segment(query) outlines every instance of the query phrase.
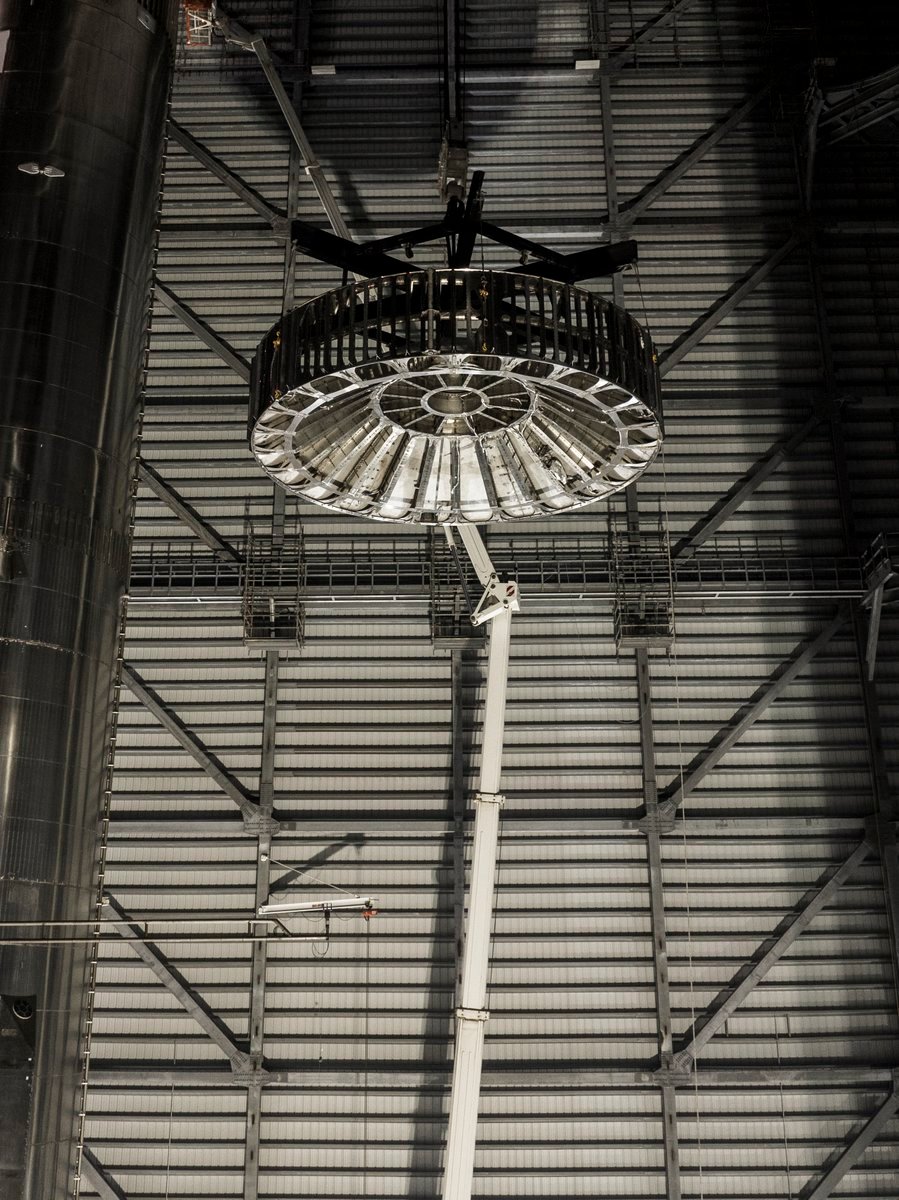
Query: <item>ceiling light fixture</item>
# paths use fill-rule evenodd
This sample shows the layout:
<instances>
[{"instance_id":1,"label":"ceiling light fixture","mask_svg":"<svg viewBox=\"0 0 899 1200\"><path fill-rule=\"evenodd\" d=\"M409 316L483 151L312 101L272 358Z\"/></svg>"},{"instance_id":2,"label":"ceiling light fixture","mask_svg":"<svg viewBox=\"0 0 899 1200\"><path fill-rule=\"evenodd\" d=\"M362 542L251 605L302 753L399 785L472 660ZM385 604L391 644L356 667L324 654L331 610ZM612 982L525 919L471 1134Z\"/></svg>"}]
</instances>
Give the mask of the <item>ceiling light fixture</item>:
<instances>
[{"instance_id":1,"label":"ceiling light fixture","mask_svg":"<svg viewBox=\"0 0 899 1200\"><path fill-rule=\"evenodd\" d=\"M23 173L31 175L41 175L51 178L61 178L65 176L65 171L52 165L41 165L36 162L31 161L18 164L18 170Z\"/></svg>"}]
</instances>

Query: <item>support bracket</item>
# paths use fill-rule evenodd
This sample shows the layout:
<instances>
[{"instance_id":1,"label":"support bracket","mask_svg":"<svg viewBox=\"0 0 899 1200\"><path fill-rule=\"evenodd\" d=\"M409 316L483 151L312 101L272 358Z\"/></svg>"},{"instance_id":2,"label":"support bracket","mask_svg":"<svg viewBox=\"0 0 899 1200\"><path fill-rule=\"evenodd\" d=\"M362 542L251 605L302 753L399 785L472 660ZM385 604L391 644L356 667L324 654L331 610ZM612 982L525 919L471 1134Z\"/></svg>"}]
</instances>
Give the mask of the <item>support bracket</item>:
<instances>
[{"instance_id":1,"label":"support bracket","mask_svg":"<svg viewBox=\"0 0 899 1200\"><path fill-rule=\"evenodd\" d=\"M671 1065L667 1066L660 1066L652 1075L652 1080L661 1087L683 1088L689 1086L693 1080L691 1071L685 1068Z\"/></svg>"},{"instance_id":2,"label":"support bracket","mask_svg":"<svg viewBox=\"0 0 899 1200\"><path fill-rule=\"evenodd\" d=\"M280 822L260 808L258 810L244 812L243 817L244 828L247 833L256 836L266 836L275 837L280 831Z\"/></svg>"},{"instance_id":3,"label":"support bracket","mask_svg":"<svg viewBox=\"0 0 899 1200\"><path fill-rule=\"evenodd\" d=\"M490 1017L489 1010L463 1007L458 1007L455 1011L457 1018L464 1020L486 1022Z\"/></svg>"},{"instance_id":4,"label":"support bracket","mask_svg":"<svg viewBox=\"0 0 899 1200\"><path fill-rule=\"evenodd\" d=\"M663 835L672 833L676 826L676 807L668 803L663 803L654 809L646 812L643 816L636 820L633 827L645 833L654 832Z\"/></svg>"},{"instance_id":5,"label":"support bracket","mask_svg":"<svg viewBox=\"0 0 899 1200\"><path fill-rule=\"evenodd\" d=\"M505 795L498 793L493 793L477 792L475 798L477 805L486 804L493 804L502 809L505 804Z\"/></svg>"},{"instance_id":6,"label":"support bracket","mask_svg":"<svg viewBox=\"0 0 899 1200\"><path fill-rule=\"evenodd\" d=\"M468 267L477 237L518 250L523 258L515 273L568 283L612 275L638 260L637 242L630 240L594 246L578 252L563 254L512 233L481 218L483 172L475 172L466 205L457 198L451 198L442 221L380 239L359 243L338 232L331 233L300 219L291 221L291 236L296 246L310 257L361 276L401 274L408 270L408 263L389 254L390 250L404 248L409 256L415 246L437 241L447 240L451 267Z\"/></svg>"},{"instance_id":7,"label":"support bracket","mask_svg":"<svg viewBox=\"0 0 899 1200\"><path fill-rule=\"evenodd\" d=\"M231 1083L237 1086L264 1086L277 1081L277 1077L259 1063L254 1061L253 1056L247 1055L245 1063L241 1064L232 1061L232 1068Z\"/></svg>"},{"instance_id":8,"label":"support bracket","mask_svg":"<svg viewBox=\"0 0 899 1200\"><path fill-rule=\"evenodd\" d=\"M504 611L516 612L520 610L520 600L517 582L513 580L502 580L493 572L484 592L471 615L471 624L476 627L494 618Z\"/></svg>"}]
</instances>

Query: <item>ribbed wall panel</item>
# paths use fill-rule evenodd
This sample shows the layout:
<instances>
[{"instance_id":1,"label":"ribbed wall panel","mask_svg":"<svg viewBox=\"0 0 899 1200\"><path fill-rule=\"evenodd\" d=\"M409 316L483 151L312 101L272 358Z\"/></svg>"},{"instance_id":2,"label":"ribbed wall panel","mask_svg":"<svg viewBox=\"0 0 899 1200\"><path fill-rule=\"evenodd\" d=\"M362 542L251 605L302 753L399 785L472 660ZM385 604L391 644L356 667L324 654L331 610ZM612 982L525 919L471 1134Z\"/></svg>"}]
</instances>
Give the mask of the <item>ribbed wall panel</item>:
<instances>
[{"instance_id":1,"label":"ribbed wall panel","mask_svg":"<svg viewBox=\"0 0 899 1200\"><path fill-rule=\"evenodd\" d=\"M430 645L425 571L419 591L308 598L303 651L280 662L274 766L274 896L320 899L334 887L377 898L377 919L334 921L330 948L273 940L265 973L265 1057L277 1077L262 1088L258 1198L433 1197L439 1191L451 1062L455 967L451 653ZM645 836L639 695L632 651L615 652L611 594L555 595L525 587L512 643L501 844L475 1195L665 1198L651 903ZM895 288L894 242L871 231L875 219L891 220L896 187L889 167L852 142L828 151L816 243L834 365L832 388L821 353L814 275L803 233L789 255L665 376L666 450L636 497L644 528L667 525L674 545L829 399L844 401L842 429L856 528L844 527L828 413L702 549L738 561L830 563L856 553L891 520L897 495ZM873 850L702 1050L698 1075L676 1090L683 1197L783 1200L811 1189L831 1159L888 1097L899 1056L893 945L880 858ZM849 621L686 797L661 848L674 1046L861 842L873 807L865 692ZM777 93L778 14L734 0L696 0L624 56L610 86L619 203L625 206L748 96L770 86L749 116L638 218L639 273L622 276L623 301L648 324L662 354L796 229L799 201L790 94ZM123 693L106 886L239 1039L249 1032L257 840L245 834L235 804L135 699ZM466 2L464 115L472 166L486 170L485 218L572 252L619 232L609 218L599 80L575 62L604 57L588 4ZM232 1084L225 1057L124 943L102 945L94 1023L88 1142L130 1200L244 1196L246 1088ZM302 82L301 119L355 237L377 238L438 219L441 31L437 4L316 2L306 60L318 70ZM259 648L244 647L236 584L149 585L148 560L209 562L209 551L154 495L140 489L127 659L250 793L259 786L265 669ZM784 668L861 590L848 595L824 583L768 592L752 578L677 594L675 646L649 651L657 782L664 796ZM245 450L245 384L157 301L151 345L143 456L222 535L242 549L246 517L266 531L272 488ZM158 277L247 359L283 308L284 248L256 215L175 145L170 148ZM217 41L209 51L181 51L174 116L276 206L286 205L289 139L251 57ZM310 564L426 560L426 535L300 507ZM498 564L607 552L607 510L490 533ZM895 1117L839 1185L838 1195L883 1200L899 1190L899 1130ZM885 609L876 675L888 775L899 786L896 612ZM469 649L463 662L464 781L470 795L479 763L484 657ZM229 9L290 58L291 4L249 0ZM661 12L660 0L611 0L609 34L612 55ZM293 303L340 284L340 271L300 258ZM296 215L325 226L311 182L300 170ZM415 266L440 265L440 246L416 248ZM515 252L485 248L488 263L515 267ZM291 922L298 934L321 929L317 916Z\"/></svg>"}]
</instances>

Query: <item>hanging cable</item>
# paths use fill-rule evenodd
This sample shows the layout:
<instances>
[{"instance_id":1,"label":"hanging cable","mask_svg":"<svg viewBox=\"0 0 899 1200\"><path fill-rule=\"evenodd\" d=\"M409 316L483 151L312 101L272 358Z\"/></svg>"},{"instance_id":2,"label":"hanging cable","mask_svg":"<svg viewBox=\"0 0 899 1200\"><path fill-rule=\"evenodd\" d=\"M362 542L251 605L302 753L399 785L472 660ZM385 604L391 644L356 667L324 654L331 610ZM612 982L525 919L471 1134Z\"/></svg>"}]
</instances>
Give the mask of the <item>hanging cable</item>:
<instances>
[{"instance_id":1,"label":"hanging cable","mask_svg":"<svg viewBox=\"0 0 899 1200\"><path fill-rule=\"evenodd\" d=\"M636 280L642 311L644 328L652 341L652 334L649 322L647 310L638 264L635 262L630 266L633 272Z\"/></svg>"},{"instance_id":2,"label":"hanging cable","mask_svg":"<svg viewBox=\"0 0 899 1200\"><path fill-rule=\"evenodd\" d=\"M677 767L681 798L680 809L684 883L690 1014L690 1030L695 1030L696 1018L695 976L692 940L690 883L686 828L687 804L686 795L679 662L679 642L675 609L672 601L671 612L672 641L670 655L673 666L677 741ZM699 1200L704 1200L703 1155L697 1061L694 1056L692 1066L696 1134ZM670 584L673 602L673 567L670 551L670 526L668 484L664 442L660 454L663 485L662 505Z\"/></svg>"},{"instance_id":3,"label":"hanging cable","mask_svg":"<svg viewBox=\"0 0 899 1200\"><path fill-rule=\"evenodd\" d=\"M298 877L306 877L317 883L349 896L355 897L356 893L333 883L331 883L295 866L270 858L270 863L283 868L293 873Z\"/></svg>"},{"instance_id":4,"label":"hanging cable","mask_svg":"<svg viewBox=\"0 0 899 1200\"><path fill-rule=\"evenodd\" d=\"M171 1152L173 1132L173 1117L175 1085L174 1078L170 1087L168 1133L168 1137L166 1151L164 1200L169 1200L169 1189L171 1158ZM173 1056L172 1060L173 1068L177 1068L177 1045L173 1040Z\"/></svg>"},{"instance_id":5,"label":"hanging cable","mask_svg":"<svg viewBox=\"0 0 899 1200\"><path fill-rule=\"evenodd\" d=\"M784 1153L785 1172L788 1195L788 1200L793 1200L793 1196L786 1120L783 1083L781 1079L779 1087L780 1092L781 1110L782 1134ZM774 1020L774 1027L777 1063L780 1068L781 1062L779 1034L779 1018L776 1014Z\"/></svg>"},{"instance_id":6,"label":"hanging cable","mask_svg":"<svg viewBox=\"0 0 899 1200\"><path fill-rule=\"evenodd\" d=\"M327 910L323 910L324 924L324 933L325 943L323 948L319 951L315 943L311 943L312 956L318 958L323 958L327 956L330 948L330 919L331 913Z\"/></svg>"}]
</instances>

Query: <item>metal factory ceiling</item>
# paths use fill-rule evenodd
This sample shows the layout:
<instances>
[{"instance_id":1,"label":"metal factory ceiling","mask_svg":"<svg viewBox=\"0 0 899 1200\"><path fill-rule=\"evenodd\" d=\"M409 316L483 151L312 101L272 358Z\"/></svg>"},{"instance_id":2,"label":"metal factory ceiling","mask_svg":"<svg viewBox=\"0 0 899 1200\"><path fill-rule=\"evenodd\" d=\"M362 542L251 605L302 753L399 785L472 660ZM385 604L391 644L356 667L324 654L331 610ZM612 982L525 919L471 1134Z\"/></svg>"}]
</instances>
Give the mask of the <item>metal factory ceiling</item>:
<instances>
[{"instance_id":1,"label":"metal factory ceiling","mask_svg":"<svg viewBox=\"0 0 899 1200\"><path fill-rule=\"evenodd\" d=\"M805 6L737 0L353 0L233 0L226 12L265 40L354 239L374 240L438 220L447 17L457 48L469 169L485 171L484 218L566 253L633 236L639 267L586 285L647 324L659 352L666 430L664 455L627 494L568 515L489 532L490 553L522 586L512 645L501 845L475 1185L476 1196L884 1200L899 1195L896 810L899 696L891 541L899 480L895 71L899 56L848 77ZM445 1132L468 813L479 757L484 646L460 635L462 592L444 548L420 530L345 517L279 497L246 448L247 363L281 312L344 281L340 271L291 251L283 214L326 228L322 206L255 55L214 35L209 46L187 47L181 33L161 213L132 572L104 876L108 901L94 980L81 1195L140 1199L430 1197L438 1194ZM323 899L335 888L377 898L378 917L335 919L325 943L319 914L292 921L293 940L250 921L267 898ZM416 248L414 269L443 265L441 244ZM490 246L488 266L515 268L518 252Z\"/></svg>"}]
</instances>

